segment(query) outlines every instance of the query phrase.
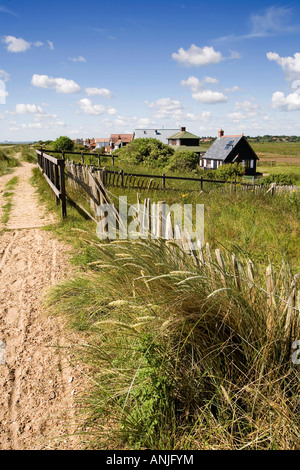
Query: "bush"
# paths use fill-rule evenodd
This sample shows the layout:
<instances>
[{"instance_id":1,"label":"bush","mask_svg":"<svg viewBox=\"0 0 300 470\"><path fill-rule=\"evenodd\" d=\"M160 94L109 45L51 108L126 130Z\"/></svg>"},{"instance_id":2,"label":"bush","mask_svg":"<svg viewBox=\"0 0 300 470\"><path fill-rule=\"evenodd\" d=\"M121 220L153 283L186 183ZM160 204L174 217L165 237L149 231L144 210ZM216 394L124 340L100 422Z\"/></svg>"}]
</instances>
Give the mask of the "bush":
<instances>
[{"instance_id":1,"label":"bush","mask_svg":"<svg viewBox=\"0 0 300 470\"><path fill-rule=\"evenodd\" d=\"M62 136L58 138L54 143L53 149L58 152L67 151L73 151L74 147L74 142L69 138L65 136Z\"/></svg>"},{"instance_id":2,"label":"bush","mask_svg":"<svg viewBox=\"0 0 300 470\"><path fill-rule=\"evenodd\" d=\"M166 171L188 171L195 170L197 167L199 162L199 158L195 152L189 151L177 150L170 158L168 164L165 168Z\"/></svg>"},{"instance_id":3,"label":"bush","mask_svg":"<svg viewBox=\"0 0 300 470\"><path fill-rule=\"evenodd\" d=\"M214 172L214 176L219 179L227 181L240 179L243 175L245 170L242 164L240 163L235 163L231 164L226 164L222 165Z\"/></svg>"},{"instance_id":4,"label":"bush","mask_svg":"<svg viewBox=\"0 0 300 470\"><path fill-rule=\"evenodd\" d=\"M259 183L265 185L276 183L280 185L291 185L295 184L295 180L294 179L291 175L283 174L272 174L274 175L269 175L264 177L259 180Z\"/></svg>"},{"instance_id":5,"label":"bush","mask_svg":"<svg viewBox=\"0 0 300 470\"><path fill-rule=\"evenodd\" d=\"M145 139L142 138L134 140L126 146L116 150L114 154L119 156L119 160L131 164L142 164L146 166L153 167L164 167L169 161L170 157L174 154L174 150L170 146L166 145L159 141L153 138Z\"/></svg>"}]
</instances>

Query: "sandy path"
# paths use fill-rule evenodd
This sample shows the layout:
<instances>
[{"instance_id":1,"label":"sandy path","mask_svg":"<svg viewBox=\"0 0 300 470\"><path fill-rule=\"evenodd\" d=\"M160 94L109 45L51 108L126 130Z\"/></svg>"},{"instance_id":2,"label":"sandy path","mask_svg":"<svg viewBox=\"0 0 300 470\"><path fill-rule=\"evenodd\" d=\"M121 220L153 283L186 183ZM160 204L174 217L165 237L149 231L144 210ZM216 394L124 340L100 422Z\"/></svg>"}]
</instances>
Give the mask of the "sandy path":
<instances>
[{"instance_id":1,"label":"sandy path","mask_svg":"<svg viewBox=\"0 0 300 470\"><path fill-rule=\"evenodd\" d=\"M19 168L11 175L0 177L0 193L4 183L16 175L20 178L13 200L14 209L7 227L13 229L0 233L0 420L0 449L14 449L18 450L37 449L80 449L82 445L78 437L65 437L79 427L79 423L75 422L76 394L83 387L84 377L69 348L71 341L59 319L46 316L41 305L41 299L45 289L70 275L72 271L67 259L67 251L64 245L51 237L49 233L37 228L27 228L44 225L53 219L46 217L44 211L38 208L36 195L29 182L32 165L24 163L24 167Z\"/></svg>"},{"instance_id":2,"label":"sandy path","mask_svg":"<svg viewBox=\"0 0 300 470\"><path fill-rule=\"evenodd\" d=\"M14 191L13 206L7 226L8 229L18 229L40 227L56 222L54 215L45 212L45 208L37 204L37 196L34 187L29 182L32 173L32 169L36 166L34 164L23 162L21 167L17 168L13 175L18 177L18 185Z\"/></svg>"}]
</instances>

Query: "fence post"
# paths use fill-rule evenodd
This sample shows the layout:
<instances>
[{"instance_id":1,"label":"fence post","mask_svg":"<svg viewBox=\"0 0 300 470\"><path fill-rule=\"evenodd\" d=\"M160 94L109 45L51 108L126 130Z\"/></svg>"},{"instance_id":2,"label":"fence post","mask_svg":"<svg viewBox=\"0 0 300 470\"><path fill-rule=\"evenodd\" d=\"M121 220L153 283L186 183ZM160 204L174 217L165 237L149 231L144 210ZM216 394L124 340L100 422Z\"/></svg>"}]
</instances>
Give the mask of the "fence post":
<instances>
[{"instance_id":1,"label":"fence post","mask_svg":"<svg viewBox=\"0 0 300 470\"><path fill-rule=\"evenodd\" d=\"M165 175L163 172L162 177L162 189L165 189L165 178L166 180Z\"/></svg>"},{"instance_id":2,"label":"fence post","mask_svg":"<svg viewBox=\"0 0 300 470\"><path fill-rule=\"evenodd\" d=\"M123 187L124 181L124 179L123 170L120 170L119 175L120 173L121 187Z\"/></svg>"},{"instance_id":3,"label":"fence post","mask_svg":"<svg viewBox=\"0 0 300 470\"><path fill-rule=\"evenodd\" d=\"M82 151L81 154L81 164L84 165L84 156Z\"/></svg>"},{"instance_id":4,"label":"fence post","mask_svg":"<svg viewBox=\"0 0 300 470\"><path fill-rule=\"evenodd\" d=\"M66 217L67 213L66 208L66 199L65 180L65 163L64 159L60 161L59 160L60 172L60 184L61 198L62 212L62 216L63 218Z\"/></svg>"},{"instance_id":5,"label":"fence post","mask_svg":"<svg viewBox=\"0 0 300 470\"><path fill-rule=\"evenodd\" d=\"M203 188L203 178L201 175L200 180L200 189L202 192Z\"/></svg>"},{"instance_id":6,"label":"fence post","mask_svg":"<svg viewBox=\"0 0 300 470\"><path fill-rule=\"evenodd\" d=\"M112 160L112 166L114 166L114 156L113 155L111 156Z\"/></svg>"},{"instance_id":7,"label":"fence post","mask_svg":"<svg viewBox=\"0 0 300 470\"><path fill-rule=\"evenodd\" d=\"M98 155L98 165L100 168L101 164L101 158L99 153Z\"/></svg>"}]
</instances>

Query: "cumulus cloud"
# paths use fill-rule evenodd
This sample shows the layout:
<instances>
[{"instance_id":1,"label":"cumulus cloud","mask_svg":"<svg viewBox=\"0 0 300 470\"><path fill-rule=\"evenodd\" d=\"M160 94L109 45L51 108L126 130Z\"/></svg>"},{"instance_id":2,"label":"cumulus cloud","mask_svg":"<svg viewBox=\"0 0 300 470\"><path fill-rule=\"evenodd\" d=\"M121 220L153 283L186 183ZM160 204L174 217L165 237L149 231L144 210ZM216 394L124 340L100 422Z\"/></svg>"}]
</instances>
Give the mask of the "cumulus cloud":
<instances>
[{"instance_id":1,"label":"cumulus cloud","mask_svg":"<svg viewBox=\"0 0 300 470\"><path fill-rule=\"evenodd\" d=\"M273 92L272 100L272 104L273 108L279 108L286 111L293 111L300 110L300 94L296 92L286 95L282 92L278 91L274 93Z\"/></svg>"},{"instance_id":2,"label":"cumulus cloud","mask_svg":"<svg viewBox=\"0 0 300 470\"><path fill-rule=\"evenodd\" d=\"M155 101L150 103L147 100L146 103L150 109L153 109L154 113L154 117L158 119L164 119L170 117L175 118L179 118L183 116L183 112L184 106L177 100L172 99L168 97L166 98L161 98Z\"/></svg>"},{"instance_id":3,"label":"cumulus cloud","mask_svg":"<svg viewBox=\"0 0 300 470\"><path fill-rule=\"evenodd\" d=\"M241 120L246 119L246 117L243 113L239 112L232 112L227 115L228 118L234 120L234 121L238 121Z\"/></svg>"},{"instance_id":4,"label":"cumulus cloud","mask_svg":"<svg viewBox=\"0 0 300 470\"><path fill-rule=\"evenodd\" d=\"M228 101L228 98L221 92L214 91L210 90L203 90L192 94L193 99L196 101L207 104L213 104L224 103Z\"/></svg>"},{"instance_id":5,"label":"cumulus cloud","mask_svg":"<svg viewBox=\"0 0 300 470\"><path fill-rule=\"evenodd\" d=\"M204 76L203 83L218 84L219 82L219 80L213 77L206 76L205 78Z\"/></svg>"},{"instance_id":6,"label":"cumulus cloud","mask_svg":"<svg viewBox=\"0 0 300 470\"><path fill-rule=\"evenodd\" d=\"M17 38L13 36L5 36L4 39L4 43L8 44L7 45L7 51L14 53L23 52L27 50L31 47L31 43L26 41L25 40L21 38Z\"/></svg>"},{"instance_id":7,"label":"cumulus cloud","mask_svg":"<svg viewBox=\"0 0 300 470\"><path fill-rule=\"evenodd\" d=\"M299 52L295 53L293 57L290 56L286 57L280 57L278 53L274 52L268 52L267 55L268 60L273 61L274 61L282 68L286 75L287 80L293 80L299 78L300 78L300 54Z\"/></svg>"},{"instance_id":8,"label":"cumulus cloud","mask_svg":"<svg viewBox=\"0 0 300 470\"><path fill-rule=\"evenodd\" d=\"M189 88L193 91L195 92L199 90L198 89L203 87L203 85L201 81L196 77L195 76L191 76L186 80L182 80L181 83L182 86L185 86Z\"/></svg>"},{"instance_id":9,"label":"cumulus cloud","mask_svg":"<svg viewBox=\"0 0 300 470\"><path fill-rule=\"evenodd\" d=\"M81 109L85 114L90 115L98 116L99 115L107 114L110 116L117 114L117 110L114 108L109 106L105 106L100 104L93 104L91 100L87 98L84 98L78 101L78 102ZM77 111L78 114L81 111Z\"/></svg>"},{"instance_id":10,"label":"cumulus cloud","mask_svg":"<svg viewBox=\"0 0 300 470\"><path fill-rule=\"evenodd\" d=\"M34 104L17 104L14 112L16 114L34 114L43 113L43 108Z\"/></svg>"},{"instance_id":11,"label":"cumulus cloud","mask_svg":"<svg viewBox=\"0 0 300 470\"><path fill-rule=\"evenodd\" d=\"M185 50L182 48L178 49L178 53L172 53L172 58L182 65L189 66L202 66L219 63L223 58L220 52L215 51L213 47L206 46L202 48L196 46L196 45L192 44L189 49Z\"/></svg>"},{"instance_id":12,"label":"cumulus cloud","mask_svg":"<svg viewBox=\"0 0 300 470\"><path fill-rule=\"evenodd\" d=\"M196 113L198 114L192 113L187 113L185 116L185 120L194 122L197 121L206 121L211 118L212 114L210 111L204 111L201 113Z\"/></svg>"},{"instance_id":13,"label":"cumulus cloud","mask_svg":"<svg viewBox=\"0 0 300 470\"><path fill-rule=\"evenodd\" d=\"M93 105L91 101L87 98L86 98L79 100L79 104L82 110L85 114L92 115L100 115L105 113L106 109L106 107L102 105Z\"/></svg>"},{"instance_id":14,"label":"cumulus cloud","mask_svg":"<svg viewBox=\"0 0 300 470\"><path fill-rule=\"evenodd\" d=\"M259 105L253 101L246 100L242 102L236 102L235 105L235 111L243 111L248 116L252 117L258 115Z\"/></svg>"},{"instance_id":15,"label":"cumulus cloud","mask_svg":"<svg viewBox=\"0 0 300 470\"><path fill-rule=\"evenodd\" d=\"M49 44L49 49L52 50L54 50L54 43L51 41L47 40L48 46Z\"/></svg>"},{"instance_id":16,"label":"cumulus cloud","mask_svg":"<svg viewBox=\"0 0 300 470\"><path fill-rule=\"evenodd\" d=\"M102 96L107 98L111 98L113 95L111 91L109 89L105 88L99 88L93 87L95 88L86 88L85 90L88 96Z\"/></svg>"},{"instance_id":17,"label":"cumulus cloud","mask_svg":"<svg viewBox=\"0 0 300 470\"><path fill-rule=\"evenodd\" d=\"M42 75L34 74L31 81L31 84L36 87L45 88L55 89L57 93L67 94L79 92L81 88L75 81L62 78L54 78L47 75Z\"/></svg>"}]
</instances>

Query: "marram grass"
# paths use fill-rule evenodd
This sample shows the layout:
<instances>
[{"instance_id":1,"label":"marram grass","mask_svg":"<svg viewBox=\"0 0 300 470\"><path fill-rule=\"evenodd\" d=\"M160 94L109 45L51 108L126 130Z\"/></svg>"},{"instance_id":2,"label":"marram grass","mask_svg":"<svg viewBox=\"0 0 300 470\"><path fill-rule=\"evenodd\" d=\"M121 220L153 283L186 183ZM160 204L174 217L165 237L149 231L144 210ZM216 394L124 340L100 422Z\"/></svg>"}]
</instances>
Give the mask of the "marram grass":
<instances>
[{"instance_id":1,"label":"marram grass","mask_svg":"<svg viewBox=\"0 0 300 470\"><path fill-rule=\"evenodd\" d=\"M299 311L293 308L298 282L286 264L276 272L270 268L268 277L240 254L232 259L232 253L223 253L221 265L213 255L210 263L204 253L203 263L198 263L175 244L158 241L124 241L104 244L91 242L99 252L99 260L90 264L90 270L84 275L54 288L47 299L50 312L66 315L73 327L83 330L88 334L86 344L78 347L80 355L92 365L91 388L83 398L87 430L90 436L90 446L96 448L117 447L163 449L300 449L299 365L294 364L291 359L293 341L300 339Z\"/></svg>"}]
</instances>

